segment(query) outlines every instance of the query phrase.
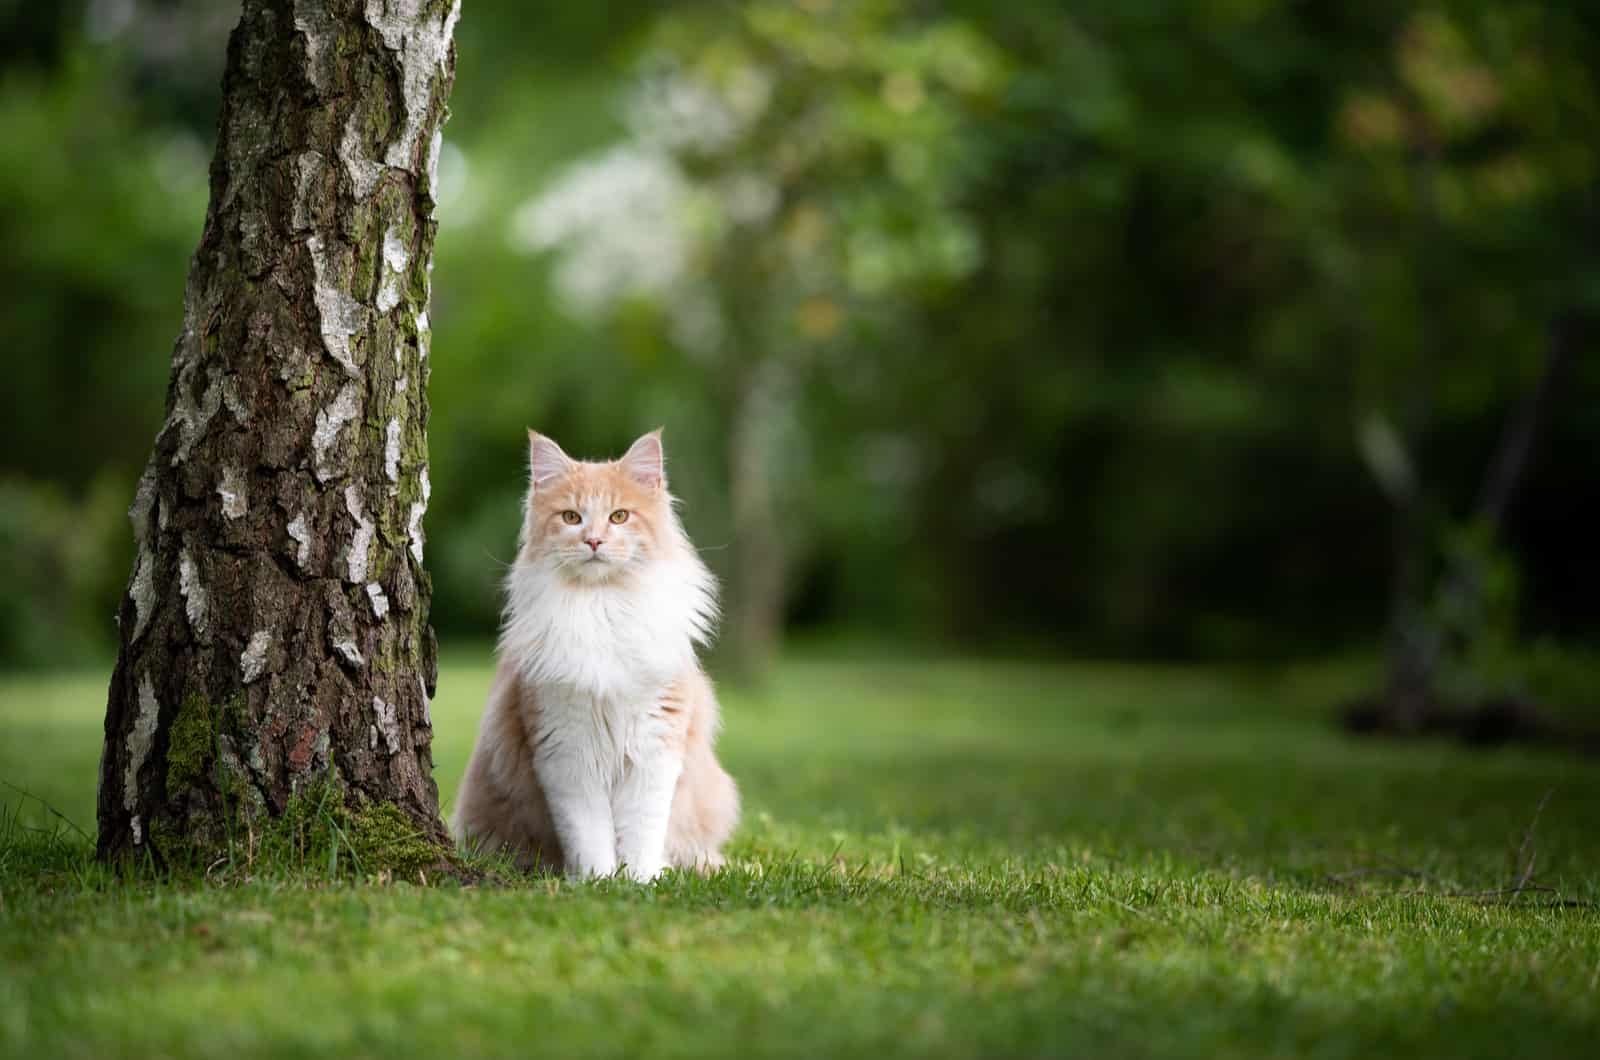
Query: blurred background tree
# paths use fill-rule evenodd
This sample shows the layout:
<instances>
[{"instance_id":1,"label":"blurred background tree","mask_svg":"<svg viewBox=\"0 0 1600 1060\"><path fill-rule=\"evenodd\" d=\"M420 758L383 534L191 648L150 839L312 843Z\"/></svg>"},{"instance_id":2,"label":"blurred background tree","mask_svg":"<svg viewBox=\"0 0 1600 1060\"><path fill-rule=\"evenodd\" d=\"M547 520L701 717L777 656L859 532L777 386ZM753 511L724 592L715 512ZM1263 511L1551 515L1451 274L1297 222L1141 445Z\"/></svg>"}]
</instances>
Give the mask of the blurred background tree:
<instances>
[{"instance_id":1,"label":"blurred background tree","mask_svg":"<svg viewBox=\"0 0 1600 1060\"><path fill-rule=\"evenodd\" d=\"M736 665L747 675L762 672L779 642L796 559L872 537L912 513L894 501L913 444L895 435L871 438L881 451L866 450L837 398L888 392L907 365L890 351L913 325L920 295L964 282L981 262L976 220L964 208L985 119L1000 107L1006 77L998 51L968 25L945 19L914 19L900 2L850 4L828 12L780 0L698 10L664 22L650 40L625 103L627 138L593 158L578 162L514 214L514 237L530 251L558 250L555 290L573 310L608 327L615 345L661 365L694 432L694 452L718 454L708 470L724 484L731 598L726 629ZM842 450L848 466L830 469L827 457ZM832 488L819 490L818 476L832 471Z\"/></svg>"},{"instance_id":2,"label":"blurred background tree","mask_svg":"<svg viewBox=\"0 0 1600 1060\"><path fill-rule=\"evenodd\" d=\"M1152 657L1260 658L1388 648L1396 674L1421 650L1451 695L1527 694L1592 702L1600 570L1589 543L1599 510L1600 372L1586 328L1600 294L1595 226L1600 10L1575 1L1303 5L1280 0L1151 0L1119 5L842 0L554 5L533 21L511 0L471 0L458 29L458 78L443 156L434 296L433 503L428 519L436 625L444 637L492 633L524 484L523 427L537 426L576 454L613 454L641 429L665 423L673 478L695 538L730 584L729 661L757 673L786 630ZM0 209L10 401L0 451L0 663L35 664L104 653L130 545L120 511L157 423L188 250L198 233L229 5L189 0L92 0L45 5L0 0ZM1494 471L1561 343L1567 351L1506 505L1486 519Z\"/></svg>"}]
</instances>

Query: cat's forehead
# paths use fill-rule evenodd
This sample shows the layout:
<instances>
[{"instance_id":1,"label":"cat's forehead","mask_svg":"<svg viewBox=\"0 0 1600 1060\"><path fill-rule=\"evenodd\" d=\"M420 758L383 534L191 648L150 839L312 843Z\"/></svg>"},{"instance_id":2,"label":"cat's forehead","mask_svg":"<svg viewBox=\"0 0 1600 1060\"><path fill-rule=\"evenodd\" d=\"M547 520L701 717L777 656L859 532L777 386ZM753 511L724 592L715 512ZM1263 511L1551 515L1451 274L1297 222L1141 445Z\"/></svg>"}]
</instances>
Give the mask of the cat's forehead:
<instances>
[{"instance_id":1,"label":"cat's forehead","mask_svg":"<svg viewBox=\"0 0 1600 1060\"><path fill-rule=\"evenodd\" d=\"M641 501L644 497L643 491L617 463L575 462L570 470L536 491L535 500L542 499L549 503L578 504L597 502Z\"/></svg>"}]
</instances>

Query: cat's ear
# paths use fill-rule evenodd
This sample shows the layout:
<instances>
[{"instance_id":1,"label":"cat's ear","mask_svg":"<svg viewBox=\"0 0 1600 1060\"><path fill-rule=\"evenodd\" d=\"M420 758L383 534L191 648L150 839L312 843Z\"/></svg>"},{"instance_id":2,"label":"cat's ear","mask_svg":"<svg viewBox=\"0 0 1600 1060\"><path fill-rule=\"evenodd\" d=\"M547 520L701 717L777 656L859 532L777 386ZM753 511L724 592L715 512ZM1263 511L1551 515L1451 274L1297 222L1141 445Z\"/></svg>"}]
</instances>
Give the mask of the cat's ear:
<instances>
[{"instance_id":1,"label":"cat's ear","mask_svg":"<svg viewBox=\"0 0 1600 1060\"><path fill-rule=\"evenodd\" d=\"M637 439L620 461L622 468L640 485L652 491L662 488L665 484L664 455L661 437L662 429L658 428Z\"/></svg>"},{"instance_id":2,"label":"cat's ear","mask_svg":"<svg viewBox=\"0 0 1600 1060\"><path fill-rule=\"evenodd\" d=\"M567 473L572 467L574 463L560 447L557 443L533 430L529 430L530 460L530 478L533 489L536 491L551 481Z\"/></svg>"}]
</instances>

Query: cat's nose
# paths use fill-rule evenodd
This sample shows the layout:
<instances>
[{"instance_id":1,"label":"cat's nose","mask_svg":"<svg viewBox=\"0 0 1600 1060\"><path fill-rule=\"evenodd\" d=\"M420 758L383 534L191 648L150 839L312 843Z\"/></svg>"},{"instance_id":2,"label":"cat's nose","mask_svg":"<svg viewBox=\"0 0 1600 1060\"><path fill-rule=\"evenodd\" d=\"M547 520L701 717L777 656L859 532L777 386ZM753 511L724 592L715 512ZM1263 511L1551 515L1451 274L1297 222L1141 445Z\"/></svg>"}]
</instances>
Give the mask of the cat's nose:
<instances>
[{"instance_id":1,"label":"cat's nose","mask_svg":"<svg viewBox=\"0 0 1600 1060\"><path fill-rule=\"evenodd\" d=\"M602 540L597 538L586 538L585 543L590 546L592 551L597 552L602 543Z\"/></svg>"}]
</instances>

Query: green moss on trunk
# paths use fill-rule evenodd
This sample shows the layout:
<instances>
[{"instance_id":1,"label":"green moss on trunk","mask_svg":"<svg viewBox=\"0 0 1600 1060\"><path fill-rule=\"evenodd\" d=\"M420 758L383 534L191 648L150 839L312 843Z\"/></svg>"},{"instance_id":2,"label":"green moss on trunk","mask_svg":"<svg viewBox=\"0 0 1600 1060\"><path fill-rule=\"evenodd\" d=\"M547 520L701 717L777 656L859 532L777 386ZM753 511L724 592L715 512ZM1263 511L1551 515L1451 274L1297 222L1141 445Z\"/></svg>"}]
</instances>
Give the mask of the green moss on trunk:
<instances>
[{"instance_id":1,"label":"green moss on trunk","mask_svg":"<svg viewBox=\"0 0 1600 1060\"><path fill-rule=\"evenodd\" d=\"M416 880L419 872L432 866L459 869L392 801L374 802L358 791L348 790L336 775L328 775L294 795L279 817L266 822L252 857L255 872L305 874L329 877L371 877L387 875L401 879Z\"/></svg>"},{"instance_id":2,"label":"green moss on trunk","mask_svg":"<svg viewBox=\"0 0 1600 1060\"><path fill-rule=\"evenodd\" d=\"M192 692L183 701L171 725L166 759L167 763L166 789L169 799L204 778L215 757L218 717L220 712L213 709L204 696Z\"/></svg>"}]
</instances>

